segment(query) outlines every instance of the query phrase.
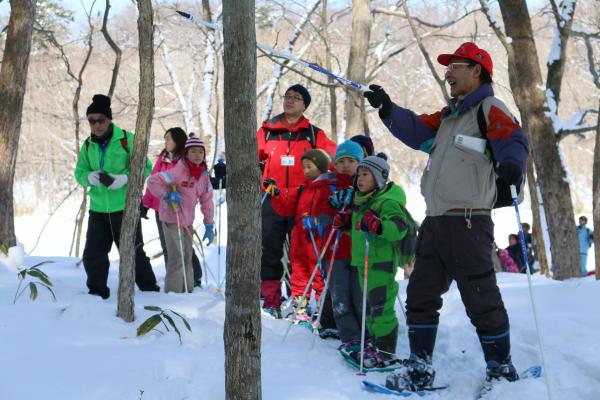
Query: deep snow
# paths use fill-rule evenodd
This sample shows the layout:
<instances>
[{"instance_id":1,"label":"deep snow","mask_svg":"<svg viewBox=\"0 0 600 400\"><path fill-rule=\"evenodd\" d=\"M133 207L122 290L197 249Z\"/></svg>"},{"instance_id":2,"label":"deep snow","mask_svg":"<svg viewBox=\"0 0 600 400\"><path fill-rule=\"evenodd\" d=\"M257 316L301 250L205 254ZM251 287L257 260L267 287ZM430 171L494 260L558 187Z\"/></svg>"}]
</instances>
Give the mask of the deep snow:
<instances>
[{"instance_id":1,"label":"deep snow","mask_svg":"<svg viewBox=\"0 0 600 400\"><path fill-rule=\"evenodd\" d=\"M224 399L224 356L222 334L225 304L209 273L209 286L190 294L136 293L136 322L129 324L116 317L118 262L112 262L109 283L113 295L106 301L86 294L84 267L76 265L79 259L58 256L68 253L75 207L67 206L51 222L33 256L22 257L22 251L13 248L10 259L0 258L0 334L2 340L0 386L0 399L90 399ZM554 399L600 399L600 344L596 338L600 328L600 282L591 277L560 282L534 275L533 282ZM284 345L281 340L289 322L263 316L262 345L262 387L264 399L366 399L389 398L363 391L355 371L346 365L336 350L338 342L318 340L311 350L313 336L304 328L294 327ZM484 361L476 335L466 316L459 294L454 284L445 296L434 360L438 382L452 385L447 391L431 395L431 399L473 399L484 376ZM541 361L525 275L500 273L498 278L504 300L510 316L514 363L519 370ZM139 338L135 336L136 327L153 312L142 310L146 304L173 309L185 315L192 327L192 333L182 330L184 343L180 345L176 335L153 333ZM54 303L47 291L41 290L37 301L31 303L26 292L14 306L12 302L18 283L16 266L32 265L45 260L54 261L40 267L52 280L57 299ZM545 380L539 379L499 385L487 399L547 399ZM27 252L32 247L45 217L40 214L16 219L17 233ZM507 234L514 231L514 215L510 210L496 213L496 236L500 245L504 247ZM407 337L402 315L398 308L401 323L397 353L402 357L407 356ZM214 245L205 249L208 263L216 277L217 252ZM152 262L162 288L164 277L162 257ZM154 220L143 222L145 238L155 235ZM159 248L157 240L145 246L148 254L154 254ZM369 380L383 381L385 374L374 373L368 375ZM400 280L402 299L405 295L406 281ZM410 195L409 209L418 204ZM225 263L224 246L220 265ZM118 253L112 252L111 260L118 258ZM421 209L414 207L416 217Z\"/></svg>"}]
</instances>

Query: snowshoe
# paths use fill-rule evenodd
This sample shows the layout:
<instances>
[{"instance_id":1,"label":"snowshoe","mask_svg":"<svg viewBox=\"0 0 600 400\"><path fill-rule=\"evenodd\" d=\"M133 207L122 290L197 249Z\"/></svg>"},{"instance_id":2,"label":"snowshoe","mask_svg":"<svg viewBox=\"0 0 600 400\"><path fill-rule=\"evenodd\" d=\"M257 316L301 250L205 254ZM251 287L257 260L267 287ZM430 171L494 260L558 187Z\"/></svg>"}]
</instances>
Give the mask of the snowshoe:
<instances>
[{"instance_id":1,"label":"snowshoe","mask_svg":"<svg viewBox=\"0 0 600 400\"><path fill-rule=\"evenodd\" d=\"M520 380L540 378L542 375L542 367L538 365L535 365L524 370L517 374L515 369L509 361L511 368L506 366L508 364L499 364L490 366L490 362L488 362L488 367L486 371L486 378L481 388L477 399L485 398L486 395L493 390L497 383L504 381L512 382ZM487 372L491 369L491 373Z\"/></svg>"},{"instance_id":2,"label":"snowshoe","mask_svg":"<svg viewBox=\"0 0 600 400\"><path fill-rule=\"evenodd\" d=\"M405 367L387 376L385 386L389 389L399 391L406 390L413 391L413 392L433 387L435 372L432 365L431 358L424 359L413 354L410 357L405 363Z\"/></svg>"},{"instance_id":3,"label":"snowshoe","mask_svg":"<svg viewBox=\"0 0 600 400\"><path fill-rule=\"evenodd\" d=\"M402 360L385 356L377 350L370 339L365 344L363 360L363 370L367 372L374 372L372 371L383 372L392 371L402 366ZM355 368L360 369L360 359L361 355L360 340L352 340L342 344L338 349L340 353L348 363Z\"/></svg>"},{"instance_id":4,"label":"snowshoe","mask_svg":"<svg viewBox=\"0 0 600 400\"><path fill-rule=\"evenodd\" d=\"M329 339L334 339L339 340L340 338L339 333L337 329L327 328L323 329L319 329L319 337L324 340Z\"/></svg>"},{"instance_id":5,"label":"snowshoe","mask_svg":"<svg viewBox=\"0 0 600 400\"><path fill-rule=\"evenodd\" d=\"M268 315L276 319L281 319L282 317L280 308L276 307L272 307L274 308L262 308L262 311Z\"/></svg>"}]
</instances>

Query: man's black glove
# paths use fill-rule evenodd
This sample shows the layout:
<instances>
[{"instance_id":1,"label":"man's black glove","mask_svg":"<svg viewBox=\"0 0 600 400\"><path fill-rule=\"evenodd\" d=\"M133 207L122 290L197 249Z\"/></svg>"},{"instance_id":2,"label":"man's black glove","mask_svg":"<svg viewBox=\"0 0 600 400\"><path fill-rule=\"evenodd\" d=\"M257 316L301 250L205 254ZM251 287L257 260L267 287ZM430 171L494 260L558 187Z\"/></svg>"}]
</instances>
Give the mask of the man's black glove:
<instances>
[{"instance_id":1,"label":"man's black glove","mask_svg":"<svg viewBox=\"0 0 600 400\"><path fill-rule=\"evenodd\" d=\"M115 178L104 172L100 172L99 175L99 177L100 183L107 187L111 185L114 182Z\"/></svg>"},{"instance_id":2,"label":"man's black glove","mask_svg":"<svg viewBox=\"0 0 600 400\"><path fill-rule=\"evenodd\" d=\"M522 173L521 169L517 164L510 162L502 162L497 166L496 171L497 175L501 177L508 185L513 185L519 187L521 183L522 179Z\"/></svg>"},{"instance_id":3,"label":"man's black glove","mask_svg":"<svg viewBox=\"0 0 600 400\"><path fill-rule=\"evenodd\" d=\"M369 88L371 91L364 92L364 97L366 97L368 101L373 108L379 109L379 114L381 118L389 118L391 110L392 104L391 100L389 96L381 86L377 85L370 85Z\"/></svg>"}]
</instances>

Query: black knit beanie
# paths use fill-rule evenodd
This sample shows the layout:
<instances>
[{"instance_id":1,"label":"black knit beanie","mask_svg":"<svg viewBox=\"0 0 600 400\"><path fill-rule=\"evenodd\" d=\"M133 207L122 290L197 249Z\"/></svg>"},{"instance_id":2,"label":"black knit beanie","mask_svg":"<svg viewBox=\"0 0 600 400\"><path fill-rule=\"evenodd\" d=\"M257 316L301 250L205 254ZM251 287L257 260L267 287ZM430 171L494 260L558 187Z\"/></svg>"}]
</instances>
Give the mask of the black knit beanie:
<instances>
[{"instance_id":1,"label":"black knit beanie","mask_svg":"<svg viewBox=\"0 0 600 400\"><path fill-rule=\"evenodd\" d=\"M311 97L307 89L303 86L299 84L295 84L287 89L286 93L290 91L294 91L301 94L306 109L310 105L311 101Z\"/></svg>"},{"instance_id":2,"label":"black knit beanie","mask_svg":"<svg viewBox=\"0 0 600 400\"><path fill-rule=\"evenodd\" d=\"M105 115L108 119L112 119L111 101L109 97L101 94L95 94L93 98L92 102L88 108L87 107L86 115L93 113L97 113Z\"/></svg>"}]
</instances>

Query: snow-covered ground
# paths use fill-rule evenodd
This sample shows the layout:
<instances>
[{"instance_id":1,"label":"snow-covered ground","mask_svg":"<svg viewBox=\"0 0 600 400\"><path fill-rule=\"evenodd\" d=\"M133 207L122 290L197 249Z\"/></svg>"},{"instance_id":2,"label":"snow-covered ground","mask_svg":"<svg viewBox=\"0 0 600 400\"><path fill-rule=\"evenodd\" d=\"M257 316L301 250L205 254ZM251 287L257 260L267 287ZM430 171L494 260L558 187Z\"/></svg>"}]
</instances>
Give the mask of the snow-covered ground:
<instances>
[{"instance_id":1,"label":"snow-covered ground","mask_svg":"<svg viewBox=\"0 0 600 400\"><path fill-rule=\"evenodd\" d=\"M76 206L67 204L51 221L33 255L22 257L19 251L13 251L10 259L0 258L0 336L2 340L0 384L0 400L45 399L116 399L148 400L161 399L224 399L224 355L222 335L225 305L223 298L215 289L213 276L208 275L209 285L190 294L136 293L136 322L129 324L116 317L116 298L119 262L112 262L109 283L113 296L106 301L86 294L84 271L77 258L63 257L68 254ZM533 285L554 399L600 399L600 344L596 338L600 328L600 282L591 277L559 282L534 275ZM363 391L355 371L346 364L336 351L337 342L317 339L313 348L313 337L305 328L294 327L286 342L281 341L289 322L263 317L262 344L262 386L264 399L376 399L385 397ZM445 296L434 360L437 373L436 382L451 384L447 391L430 395L431 399L473 399L484 376L484 361L477 338L465 312L454 284ZM526 276L500 273L498 278L504 300L510 316L513 359L518 370L541 362ZM137 326L153 313L142 308L148 305L170 308L184 315L192 326L192 333L182 329L182 345L174 333L160 334L155 332L143 337L136 337ZM16 304L11 304L18 284L15 266L30 266L45 260L53 261L40 267L53 281L57 302L46 291L40 290L38 301L30 302L27 291ZM500 384L487 399L547 399L545 379ZM16 219L17 234L26 251L30 251L46 217L39 214ZM504 247L507 234L516 231L514 216L508 211L495 214L497 243ZM204 250L213 275L218 275L216 247L211 246ZM407 356L406 325L400 325L398 356ZM161 258L152 261L162 288L165 273ZM155 235L154 220L143 223L144 235L148 240ZM154 254L160 247L156 240L146 246L147 254ZM371 373L367 379L384 382L384 374ZM401 280L401 297L405 297L406 281ZM113 252L110 260L117 260L119 253ZM220 264L225 261L224 246Z\"/></svg>"}]
</instances>

